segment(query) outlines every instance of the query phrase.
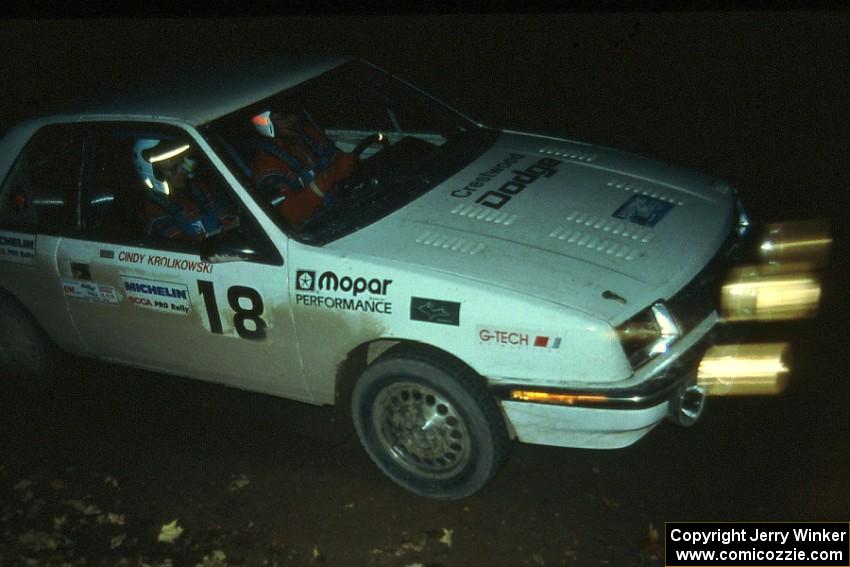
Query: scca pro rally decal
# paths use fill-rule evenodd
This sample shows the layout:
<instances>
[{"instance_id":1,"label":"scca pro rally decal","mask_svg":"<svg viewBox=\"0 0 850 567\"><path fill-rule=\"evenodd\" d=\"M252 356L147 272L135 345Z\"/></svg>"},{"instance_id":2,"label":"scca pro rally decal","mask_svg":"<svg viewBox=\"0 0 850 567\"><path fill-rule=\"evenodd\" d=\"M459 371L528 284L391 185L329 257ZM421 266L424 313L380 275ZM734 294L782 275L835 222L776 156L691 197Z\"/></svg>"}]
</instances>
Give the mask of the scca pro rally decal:
<instances>
[{"instance_id":1,"label":"scca pro rally decal","mask_svg":"<svg viewBox=\"0 0 850 567\"><path fill-rule=\"evenodd\" d=\"M213 270L213 265L202 261L174 258L162 255L123 251L119 251L118 260L123 262L148 266L169 268L189 272L195 272L211 274Z\"/></svg>"},{"instance_id":2,"label":"scca pro rally decal","mask_svg":"<svg viewBox=\"0 0 850 567\"><path fill-rule=\"evenodd\" d=\"M297 270L295 285L297 293L295 294L296 304L313 307L322 307L330 309L392 314L392 303L386 300L385 296L393 280L383 278L340 275L331 271L318 272L313 270Z\"/></svg>"},{"instance_id":3,"label":"scca pro rally decal","mask_svg":"<svg viewBox=\"0 0 850 567\"><path fill-rule=\"evenodd\" d=\"M561 161L556 159L545 157L523 170L513 170L514 177L494 190L489 190L479 196L474 202L495 209L499 209L507 203L514 196L541 177L550 177L556 173ZM494 177L524 157L524 154L511 154L493 168L478 175L475 180L464 187L451 192L452 196L459 198L466 198L471 196Z\"/></svg>"},{"instance_id":4,"label":"scca pro rally decal","mask_svg":"<svg viewBox=\"0 0 850 567\"><path fill-rule=\"evenodd\" d=\"M191 303L189 297L188 287L184 284L157 281L121 275L122 283L129 302L141 307L167 313L187 315L191 312Z\"/></svg>"},{"instance_id":5,"label":"scca pro rally decal","mask_svg":"<svg viewBox=\"0 0 850 567\"><path fill-rule=\"evenodd\" d=\"M115 288L111 286L98 284L93 282L68 279L62 279L61 283L63 290L63 294L68 297L80 300L99 303L114 304L119 303L119 299Z\"/></svg>"},{"instance_id":6,"label":"scca pro rally decal","mask_svg":"<svg viewBox=\"0 0 850 567\"><path fill-rule=\"evenodd\" d=\"M642 195L634 195L614 212L612 216L643 226L654 227L667 213L672 208L673 204L653 197Z\"/></svg>"},{"instance_id":7,"label":"scca pro rally decal","mask_svg":"<svg viewBox=\"0 0 850 567\"><path fill-rule=\"evenodd\" d=\"M506 348L529 349L538 352L552 351L560 348L562 338L541 334L533 331L506 329L494 326L478 326L477 331L479 344L488 346L493 345Z\"/></svg>"},{"instance_id":8,"label":"scca pro rally decal","mask_svg":"<svg viewBox=\"0 0 850 567\"><path fill-rule=\"evenodd\" d=\"M35 259L36 237L32 235L13 233L0 232L0 261L33 265L36 263Z\"/></svg>"}]
</instances>

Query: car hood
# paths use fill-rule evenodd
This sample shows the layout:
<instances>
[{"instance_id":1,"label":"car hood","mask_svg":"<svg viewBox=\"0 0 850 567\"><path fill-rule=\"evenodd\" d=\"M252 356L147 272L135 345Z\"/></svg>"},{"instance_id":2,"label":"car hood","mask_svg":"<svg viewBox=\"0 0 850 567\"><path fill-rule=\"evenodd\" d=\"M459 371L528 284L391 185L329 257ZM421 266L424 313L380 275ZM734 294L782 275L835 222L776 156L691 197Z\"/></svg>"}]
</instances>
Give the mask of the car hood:
<instances>
[{"instance_id":1,"label":"car hood","mask_svg":"<svg viewBox=\"0 0 850 567\"><path fill-rule=\"evenodd\" d=\"M420 198L370 227L333 244L351 252L451 274L570 307L617 324L657 299L668 298L690 281L714 255L728 234L734 219L735 195L733 190L714 178L612 149L518 133L504 133L493 147L463 169Z\"/></svg>"}]
</instances>

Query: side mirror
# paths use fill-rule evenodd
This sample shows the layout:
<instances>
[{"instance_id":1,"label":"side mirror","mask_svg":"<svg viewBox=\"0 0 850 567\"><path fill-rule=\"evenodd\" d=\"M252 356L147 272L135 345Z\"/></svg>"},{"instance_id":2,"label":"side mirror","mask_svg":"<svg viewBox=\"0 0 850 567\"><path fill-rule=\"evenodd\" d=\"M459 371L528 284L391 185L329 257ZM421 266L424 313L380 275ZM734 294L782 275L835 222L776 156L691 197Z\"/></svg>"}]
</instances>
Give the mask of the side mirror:
<instances>
[{"instance_id":1,"label":"side mirror","mask_svg":"<svg viewBox=\"0 0 850 567\"><path fill-rule=\"evenodd\" d=\"M262 251L258 248L253 240L245 236L241 230L233 230L226 232L221 232L208 237L201 242L200 256L203 261L210 263L220 263L250 260L255 260L263 256Z\"/></svg>"}]
</instances>

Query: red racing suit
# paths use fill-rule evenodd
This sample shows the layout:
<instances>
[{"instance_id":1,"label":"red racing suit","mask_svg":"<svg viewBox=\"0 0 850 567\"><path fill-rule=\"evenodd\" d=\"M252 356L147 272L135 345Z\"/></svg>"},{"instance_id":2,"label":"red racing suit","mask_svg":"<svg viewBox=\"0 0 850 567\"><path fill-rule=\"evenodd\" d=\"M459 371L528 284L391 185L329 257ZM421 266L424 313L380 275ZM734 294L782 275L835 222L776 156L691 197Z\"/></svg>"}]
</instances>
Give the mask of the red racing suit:
<instances>
[{"instance_id":1,"label":"red racing suit","mask_svg":"<svg viewBox=\"0 0 850 567\"><path fill-rule=\"evenodd\" d=\"M342 152L318 129L309 126L298 129L298 136L291 139L274 139L265 141L255 154L252 164L252 179L256 186L278 210L281 215L293 226L300 225L309 218L329 200L329 194L339 182L351 176L355 159L353 154Z\"/></svg>"}]
</instances>

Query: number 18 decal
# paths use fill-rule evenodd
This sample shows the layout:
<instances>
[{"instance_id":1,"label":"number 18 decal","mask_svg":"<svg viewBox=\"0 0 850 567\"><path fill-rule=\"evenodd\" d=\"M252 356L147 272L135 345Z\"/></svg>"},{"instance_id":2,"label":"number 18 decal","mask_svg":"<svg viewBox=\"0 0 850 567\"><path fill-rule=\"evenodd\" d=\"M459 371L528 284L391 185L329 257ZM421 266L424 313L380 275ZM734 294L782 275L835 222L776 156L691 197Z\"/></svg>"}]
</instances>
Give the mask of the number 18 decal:
<instances>
[{"instance_id":1,"label":"number 18 decal","mask_svg":"<svg viewBox=\"0 0 850 567\"><path fill-rule=\"evenodd\" d=\"M267 324L261 316L265 307L262 298L258 291L252 288L237 285L230 287L227 291L228 304L234 312L233 323L238 335L242 338L252 340L265 340ZM210 332L217 334L223 334L222 323L215 295L213 282L204 280L198 280L198 290L203 297L210 325ZM246 300L250 303L250 308L244 308L240 302L240 298ZM245 322L252 322L251 329Z\"/></svg>"}]
</instances>

